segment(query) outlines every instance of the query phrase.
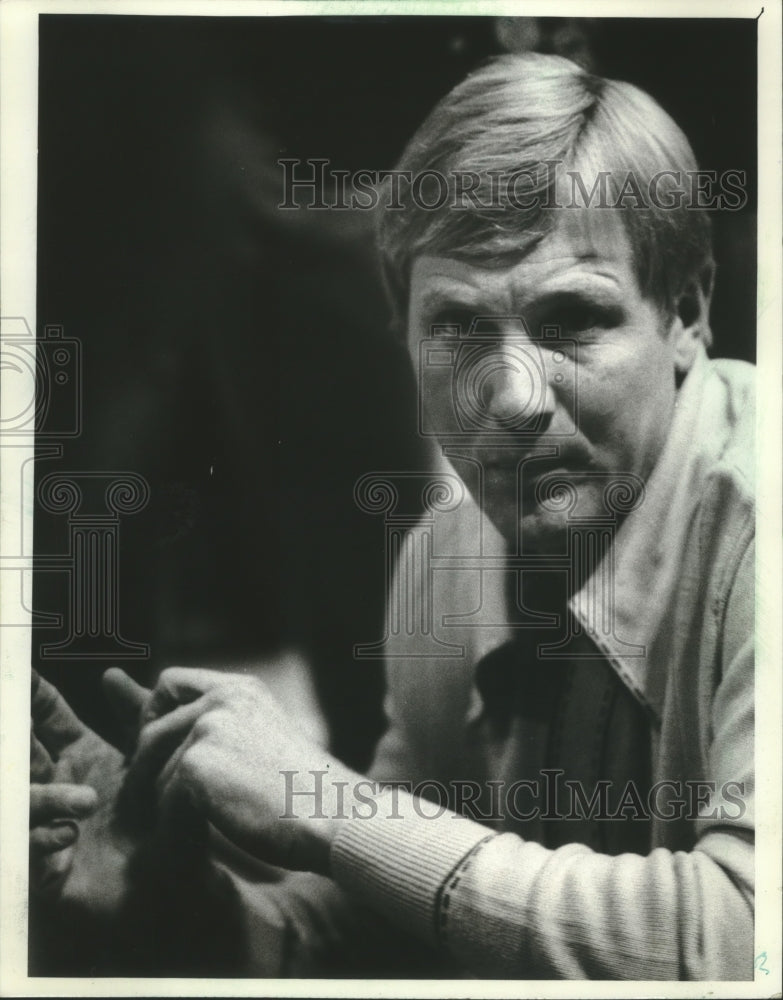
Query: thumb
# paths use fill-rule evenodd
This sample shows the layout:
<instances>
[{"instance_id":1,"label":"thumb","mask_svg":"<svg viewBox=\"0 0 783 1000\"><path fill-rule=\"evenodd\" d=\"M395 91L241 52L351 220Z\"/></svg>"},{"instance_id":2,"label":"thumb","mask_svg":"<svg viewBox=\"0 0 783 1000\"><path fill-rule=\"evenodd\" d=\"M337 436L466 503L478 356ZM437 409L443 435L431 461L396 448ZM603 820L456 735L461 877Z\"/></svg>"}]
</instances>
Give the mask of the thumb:
<instances>
[{"instance_id":1,"label":"thumb","mask_svg":"<svg viewBox=\"0 0 783 1000\"><path fill-rule=\"evenodd\" d=\"M58 759L65 749L91 731L81 722L55 687L34 671L31 680L31 715L35 736L54 761Z\"/></svg>"},{"instance_id":2,"label":"thumb","mask_svg":"<svg viewBox=\"0 0 783 1000\"><path fill-rule=\"evenodd\" d=\"M144 710L151 696L151 691L135 682L129 675L119 668L111 667L103 674L102 684L105 695L123 731L125 747L130 751L135 748Z\"/></svg>"}]
</instances>

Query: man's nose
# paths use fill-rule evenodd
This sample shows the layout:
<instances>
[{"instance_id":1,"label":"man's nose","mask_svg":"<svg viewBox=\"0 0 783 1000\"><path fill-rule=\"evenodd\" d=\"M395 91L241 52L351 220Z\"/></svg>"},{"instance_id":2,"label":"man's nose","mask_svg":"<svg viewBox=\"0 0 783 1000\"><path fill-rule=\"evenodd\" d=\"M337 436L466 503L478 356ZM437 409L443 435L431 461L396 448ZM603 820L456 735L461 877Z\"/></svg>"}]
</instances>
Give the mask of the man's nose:
<instances>
[{"instance_id":1,"label":"man's nose","mask_svg":"<svg viewBox=\"0 0 783 1000\"><path fill-rule=\"evenodd\" d=\"M516 430L543 430L554 413L554 400L542 354L534 344L527 345L517 344L503 346L485 380L483 397L487 415L497 424L499 429Z\"/></svg>"}]
</instances>

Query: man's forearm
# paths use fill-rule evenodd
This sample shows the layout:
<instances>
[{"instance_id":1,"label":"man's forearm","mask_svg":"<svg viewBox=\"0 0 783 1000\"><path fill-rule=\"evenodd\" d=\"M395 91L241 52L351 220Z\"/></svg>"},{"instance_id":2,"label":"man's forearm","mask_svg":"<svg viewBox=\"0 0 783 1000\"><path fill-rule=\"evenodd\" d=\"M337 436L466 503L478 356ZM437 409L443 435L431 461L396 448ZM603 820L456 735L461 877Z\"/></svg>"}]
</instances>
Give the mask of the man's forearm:
<instances>
[{"instance_id":1,"label":"man's forearm","mask_svg":"<svg viewBox=\"0 0 783 1000\"><path fill-rule=\"evenodd\" d=\"M339 821L331 848L331 875L347 892L424 939L451 952L455 961L476 974L497 977L675 979L739 979L752 977L753 912L752 907L753 844L738 833L717 831L706 834L698 848L688 853L654 850L647 858L637 855L605 856L577 844L553 851L510 834L495 834L479 824L446 811L435 817L438 807L399 792L392 810L391 793L376 797L374 815ZM732 874L721 861L730 855Z\"/></svg>"}]
</instances>

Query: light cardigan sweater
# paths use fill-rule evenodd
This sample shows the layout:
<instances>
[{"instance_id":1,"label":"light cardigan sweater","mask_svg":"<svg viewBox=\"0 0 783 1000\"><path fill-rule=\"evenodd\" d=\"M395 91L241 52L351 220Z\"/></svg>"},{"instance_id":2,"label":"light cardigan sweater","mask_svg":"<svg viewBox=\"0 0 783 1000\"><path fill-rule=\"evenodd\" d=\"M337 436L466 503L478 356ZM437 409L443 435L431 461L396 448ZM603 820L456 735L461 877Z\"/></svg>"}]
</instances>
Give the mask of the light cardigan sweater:
<instances>
[{"instance_id":1,"label":"light cardigan sweater","mask_svg":"<svg viewBox=\"0 0 783 1000\"><path fill-rule=\"evenodd\" d=\"M711 781L697 818L653 819L651 853L607 856L575 843L552 850L448 812L435 819L422 818L403 799L402 819L389 819L389 809L379 809L374 818L344 822L332 848L332 877L342 891L315 876L295 875L277 887L276 917L288 942L280 951L317 954L319 938L339 948L340 909L358 902L453 955L453 969L484 977L630 979L752 979L753 972L754 886L754 456L753 367L740 362L710 361L702 353L679 391L674 421L663 453L646 485L645 501L624 520L614 545L614 629L591 635L621 680L645 708L650 722L652 782ZM390 636L387 651L387 733L380 742L370 776L380 780L487 779L487 755L474 733L483 706L473 678L477 660L509 638L501 575L457 569L434 573L432 596L436 634L464 651L443 659L420 656L432 648L418 633ZM456 554L501 552L500 540L468 500L434 528L438 551ZM571 612L585 627L593 623L586 588L571 599ZM449 626L444 616L466 615L478 608L477 627ZM298 961L277 972L306 974ZM721 795L729 782L736 801ZM265 932L266 966L272 938Z\"/></svg>"}]
</instances>

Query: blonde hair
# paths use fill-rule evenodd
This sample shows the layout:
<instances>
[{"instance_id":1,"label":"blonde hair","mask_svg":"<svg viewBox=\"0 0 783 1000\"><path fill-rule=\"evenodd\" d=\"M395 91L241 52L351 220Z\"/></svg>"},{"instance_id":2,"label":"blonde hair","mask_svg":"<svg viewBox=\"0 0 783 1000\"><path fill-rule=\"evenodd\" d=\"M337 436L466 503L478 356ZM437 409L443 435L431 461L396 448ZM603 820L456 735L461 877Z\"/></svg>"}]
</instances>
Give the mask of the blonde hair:
<instances>
[{"instance_id":1,"label":"blonde hair","mask_svg":"<svg viewBox=\"0 0 783 1000\"><path fill-rule=\"evenodd\" d=\"M439 103L409 142L398 167L415 177L432 170L449 184L449 197L433 209L406 194L401 205L379 212L378 247L397 326L404 327L412 259L422 253L447 256L490 267L507 265L522 256L554 227L558 190L562 191L562 177L572 171L584 178L595 178L603 172L610 195L618 199L629 174L644 192L656 176L660 204L630 205L620 212L634 253L636 272L641 290L669 312L688 281L712 263L710 223L705 210L674 204L679 178L698 167L684 133L652 98L632 85L596 77L562 57L531 54L499 56L469 76ZM497 178L521 172L535 179L526 193L531 206L522 208L497 186ZM479 182L469 199L460 198L458 174L478 174ZM559 163L559 174L550 168Z\"/></svg>"}]
</instances>

